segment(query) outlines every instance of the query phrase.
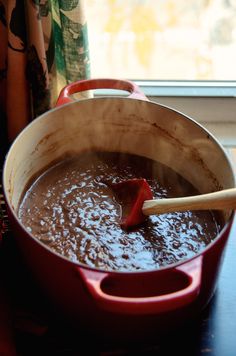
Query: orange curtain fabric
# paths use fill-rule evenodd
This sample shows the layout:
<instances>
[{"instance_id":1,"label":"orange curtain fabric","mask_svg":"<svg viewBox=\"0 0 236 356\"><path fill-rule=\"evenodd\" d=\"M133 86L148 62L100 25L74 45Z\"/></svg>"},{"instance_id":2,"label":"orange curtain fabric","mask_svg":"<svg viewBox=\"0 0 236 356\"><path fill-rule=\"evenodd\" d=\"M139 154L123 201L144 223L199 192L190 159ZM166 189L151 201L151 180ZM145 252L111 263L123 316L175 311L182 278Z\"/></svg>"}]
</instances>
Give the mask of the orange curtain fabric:
<instances>
[{"instance_id":1,"label":"orange curtain fabric","mask_svg":"<svg viewBox=\"0 0 236 356\"><path fill-rule=\"evenodd\" d=\"M22 129L34 118L53 107L61 88L72 81L88 78L90 73L87 33L87 25L82 1L76 0L71 1L61 0L29 0L25 1L19 0L0 0L0 120L1 130L0 139L2 152L7 137L7 143L11 142Z\"/></svg>"}]
</instances>

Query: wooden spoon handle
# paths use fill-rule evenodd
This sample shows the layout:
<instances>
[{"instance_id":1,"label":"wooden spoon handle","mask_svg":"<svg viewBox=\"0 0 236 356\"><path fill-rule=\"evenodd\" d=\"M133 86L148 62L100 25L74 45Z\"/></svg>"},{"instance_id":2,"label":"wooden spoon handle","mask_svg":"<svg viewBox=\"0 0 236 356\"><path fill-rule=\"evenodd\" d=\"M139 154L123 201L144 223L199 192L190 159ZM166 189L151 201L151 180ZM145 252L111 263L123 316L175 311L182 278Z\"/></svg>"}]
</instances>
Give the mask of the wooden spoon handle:
<instances>
[{"instance_id":1,"label":"wooden spoon handle","mask_svg":"<svg viewBox=\"0 0 236 356\"><path fill-rule=\"evenodd\" d=\"M152 215L165 213L177 211L196 210L211 210L232 209L236 209L236 188L232 188L211 193L196 195L198 196L193 196L177 198L158 199L148 200L144 201L142 211L144 215Z\"/></svg>"}]
</instances>

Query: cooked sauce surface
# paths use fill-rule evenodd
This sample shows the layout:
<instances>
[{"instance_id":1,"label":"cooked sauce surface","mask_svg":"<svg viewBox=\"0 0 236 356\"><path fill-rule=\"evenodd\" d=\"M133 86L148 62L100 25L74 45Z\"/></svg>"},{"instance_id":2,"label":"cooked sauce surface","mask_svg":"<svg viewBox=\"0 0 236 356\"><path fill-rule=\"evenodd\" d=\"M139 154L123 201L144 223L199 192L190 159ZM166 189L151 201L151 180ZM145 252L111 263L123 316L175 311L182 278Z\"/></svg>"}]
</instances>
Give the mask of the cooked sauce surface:
<instances>
[{"instance_id":1,"label":"cooked sauce surface","mask_svg":"<svg viewBox=\"0 0 236 356\"><path fill-rule=\"evenodd\" d=\"M154 269L186 259L194 255L200 251L215 238L219 231L220 227L214 214L209 211L195 211L177 212L148 217L143 224L128 231L123 230L120 225L121 212L122 208L109 184L132 178L146 178L153 192L155 198L162 198L198 194L194 187L179 175L169 168L157 162L133 155L113 153L86 153L84 154L61 162L44 172L31 186L24 196L20 205L18 214L21 221L33 235L53 250L65 256L74 261L107 270L133 271Z\"/></svg>"}]
</instances>

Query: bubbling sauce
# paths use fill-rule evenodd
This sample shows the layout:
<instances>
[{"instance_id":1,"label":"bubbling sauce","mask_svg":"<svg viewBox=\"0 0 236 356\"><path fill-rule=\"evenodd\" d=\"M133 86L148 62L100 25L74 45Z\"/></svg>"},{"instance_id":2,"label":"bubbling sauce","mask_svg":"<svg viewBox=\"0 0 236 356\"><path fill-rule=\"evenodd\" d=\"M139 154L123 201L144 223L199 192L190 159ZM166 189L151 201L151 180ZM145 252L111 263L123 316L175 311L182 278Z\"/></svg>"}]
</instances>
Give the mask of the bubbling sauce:
<instances>
[{"instance_id":1,"label":"bubbling sauce","mask_svg":"<svg viewBox=\"0 0 236 356\"><path fill-rule=\"evenodd\" d=\"M220 225L215 215L210 211L188 211L149 216L145 222L129 231L123 230L120 225L121 207L108 183L116 183L133 178L146 178L151 188L155 198L161 198L184 196L199 194L193 186L182 177L166 166L162 164L146 158L129 154L89 152L63 161L50 168L37 178L24 195L18 210L19 218L29 232L54 251L74 261L105 270L133 271L142 270L151 270L189 258L201 251L216 237L220 229Z\"/></svg>"}]
</instances>

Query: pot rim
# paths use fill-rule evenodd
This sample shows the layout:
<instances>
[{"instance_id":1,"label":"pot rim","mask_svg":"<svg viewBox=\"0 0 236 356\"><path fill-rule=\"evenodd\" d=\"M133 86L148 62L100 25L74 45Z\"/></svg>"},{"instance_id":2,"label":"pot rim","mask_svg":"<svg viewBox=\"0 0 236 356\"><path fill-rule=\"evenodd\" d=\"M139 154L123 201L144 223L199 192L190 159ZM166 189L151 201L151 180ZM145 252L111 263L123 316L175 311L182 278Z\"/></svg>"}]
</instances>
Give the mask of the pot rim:
<instances>
[{"instance_id":1,"label":"pot rim","mask_svg":"<svg viewBox=\"0 0 236 356\"><path fill-rule=\"evenodd\" d=\"M226 223L214 239L202 250L193 256L174 263L159 267L155 269L131 271L115 270L107 270L90 266L81 262L73 261L50 248L30 233L19 219L16 211L13 209L8 197L5 186L5 172L11 150L15 144L29 127L35 124L35 122L43 119L51 112L59 110L69 105L79 105L80 102L95 100L102 100L106 99L113 100L131 100L146 101L151 104L160 106L182 115L186 119L190 121L210 136L214 142L221 150L232 172L234 187L236 183L236 178L233 172L232 164L223 146L214 135L198 122L187 115L171 107L151 101L142 99L116 96L101 96L96 98L83 98L54 108L44 113L28 124L17 136L13 141L5 157L3 166L2 175L3 195L4 193L5 200L10 211L16 222L26 234L28 238L31 238L43 248L57 257L62 259L66 262L77 267L88 269L97 272L101 272L110 274L121 275L156 273L167 270L172 269L189 262L198 257L205 254L210 249L221 239L225 232L234 221L236 213L233 209Z\"/></svg>"}]
</instances>

